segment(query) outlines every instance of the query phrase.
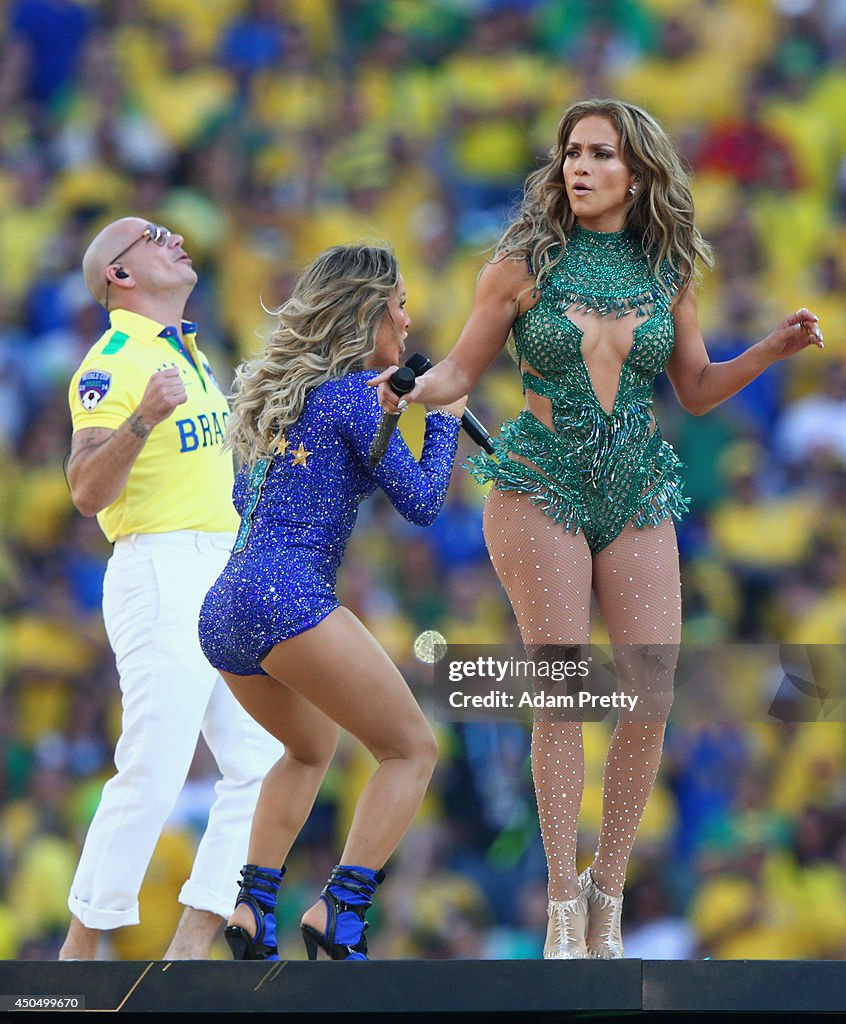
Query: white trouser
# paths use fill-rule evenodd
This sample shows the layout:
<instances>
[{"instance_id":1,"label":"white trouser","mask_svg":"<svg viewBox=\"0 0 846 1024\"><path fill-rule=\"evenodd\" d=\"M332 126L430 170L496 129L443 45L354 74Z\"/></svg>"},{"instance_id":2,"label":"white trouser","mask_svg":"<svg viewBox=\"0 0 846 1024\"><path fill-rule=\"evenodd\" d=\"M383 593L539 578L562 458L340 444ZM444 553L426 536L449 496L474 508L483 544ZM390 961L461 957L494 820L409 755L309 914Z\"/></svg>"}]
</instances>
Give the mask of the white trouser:
<instances>
[{"instance_id":1,"label":"white trouser","mask_svg":"<svg viewBox=\"0 0 846 1024\"><path fill-rule=\"evenodd\" d=\"M222 775L215 788L216 798L189 877L178 896L183 904L227 917L233 909L240 869L245 860L251 822L262 779L284 749L245 713L200 650L197 625L202 601L227 560L232 541L229 535L182 531L165 534L131 536L117 540L104 580L103 613L106 631L116 658L122 696L122 731L115 750L116 775L107 782L84 845L68 901L70 910L87 928L108 929L139 923L138 894L158 840L186 779L201 731Z\"/></svg>"}]
</instances>

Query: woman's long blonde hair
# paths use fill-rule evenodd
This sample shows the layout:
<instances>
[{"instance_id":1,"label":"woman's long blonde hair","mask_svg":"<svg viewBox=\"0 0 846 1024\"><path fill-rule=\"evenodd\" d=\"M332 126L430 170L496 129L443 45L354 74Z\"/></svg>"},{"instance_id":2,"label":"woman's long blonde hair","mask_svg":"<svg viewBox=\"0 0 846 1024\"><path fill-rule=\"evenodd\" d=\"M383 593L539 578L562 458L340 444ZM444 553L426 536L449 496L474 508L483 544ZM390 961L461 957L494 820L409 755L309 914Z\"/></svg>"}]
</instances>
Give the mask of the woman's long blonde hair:
<instances>
[{"instance_id":1,"label":"woman's long blonde hair","mask_svg":"<svg viewBox=\"0 0 846 1024\"><path fill-rule=\"evenodd\" d=\"M388 301L398 282L399 269L393 252L385 246L335 246L319 254L298 278L290 297L275 313L279 321L268 338L262 356L242 364L236 369L225 442L248 466L274 452L285 431L301 414L307 393L324 382L363 369L365 360L374 352L378 325L386 313Z\"/></svg>"},{"instance_id":2,"label":"woman's long blonde hair","mask_svg":"<svg viewBox=\"0 0 846 1024\"><path fill-rule=\"evenodd\" d=\"M636 194L629 208L625 225L630 234L640 240L656 274L665 259L678 275L681 294L701 272L701 266L713 266L713 249L702 237L694 223L694 208L688 175L668 134L652 116L637 106L615 99L593 99L577 103L568 108L558 126L556 145L550 149L548 161L527 177L522 201L514 221L496 244L494 257L508 255L530 257L539 285L561 257L560 253L553 256L549 252L556 244L565 247L576 220L568 199L563 177L563 165L569 139L577 123L588 116L601 116L611 122L620 136L622 161L640 178Z\"/></svg>"}]
</instances>

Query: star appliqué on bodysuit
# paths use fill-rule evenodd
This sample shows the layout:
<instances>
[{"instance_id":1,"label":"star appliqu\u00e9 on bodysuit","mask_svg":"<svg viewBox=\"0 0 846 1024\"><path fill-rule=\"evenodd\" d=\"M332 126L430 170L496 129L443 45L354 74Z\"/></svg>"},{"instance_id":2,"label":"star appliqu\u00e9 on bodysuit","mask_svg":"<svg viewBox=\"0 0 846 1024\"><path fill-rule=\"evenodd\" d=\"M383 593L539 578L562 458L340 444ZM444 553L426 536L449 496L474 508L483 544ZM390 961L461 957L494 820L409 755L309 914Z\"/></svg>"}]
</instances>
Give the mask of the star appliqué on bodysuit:
<instances>
[{"instance_id":1,"label":"star appliqu\u00e9 on bodysuit","mask_svg":"<svg viewBox=\"0 0 846 1024\"><path fill-rule=\"evenodd\" d=\"M301 442L297 450L293 454L293 465L301 465L305 466L307 457L313 453L306 450L303 443Z\"/></svg>"},{"instance_id":2,"label":"star appliqu\u00e9 on bodysuit","mask_svg":"<svg viewBox=\"0 0 846 1024\"><path fill-rule=\"evenodd\" d=\"M284 457L286 455L289 443L284 434L280 439L277 445L276 450L276 454Z\"/></svg>"}]
</instances>

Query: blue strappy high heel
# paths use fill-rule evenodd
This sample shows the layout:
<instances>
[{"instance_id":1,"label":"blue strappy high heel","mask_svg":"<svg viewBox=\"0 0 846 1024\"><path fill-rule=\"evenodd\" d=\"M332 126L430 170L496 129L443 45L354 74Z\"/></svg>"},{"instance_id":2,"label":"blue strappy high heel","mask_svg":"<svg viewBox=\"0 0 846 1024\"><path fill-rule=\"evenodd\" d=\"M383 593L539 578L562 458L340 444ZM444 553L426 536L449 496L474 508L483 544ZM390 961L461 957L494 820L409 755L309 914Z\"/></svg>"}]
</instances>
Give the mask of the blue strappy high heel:
<instances>
[{"instance_id":1,"label":"blue strappy high heel","mask_svg":"<svg viewBox=\"0 0 846 1024\"><path fill-rule=\"evenodd\" d=\"M309 960L317 960L318 947L323 949L332 960L367 960L367 943L365 932L368 926L365 915L377 888L385 878L385 873L359 866L339 865L333 869L320 897L327 906L327 919L324 934L308 924L301 924L301 930Z\"/></svg>"},{"instance_id":2,"label":"blue strappy high heel","mask_svg":"<svg viewBox=\"0 0 846 1024\"><path fill-rule=\"evenodd\" d=\"M235 906L246 904L252 912L256 922L256 934L252 937L243 927L232 925L225 927L224 935L235 960L278 960L275 911L279 886L286 869L277 870L248 864L241 870L242 882Z\"/></svg>"}]
</instances>

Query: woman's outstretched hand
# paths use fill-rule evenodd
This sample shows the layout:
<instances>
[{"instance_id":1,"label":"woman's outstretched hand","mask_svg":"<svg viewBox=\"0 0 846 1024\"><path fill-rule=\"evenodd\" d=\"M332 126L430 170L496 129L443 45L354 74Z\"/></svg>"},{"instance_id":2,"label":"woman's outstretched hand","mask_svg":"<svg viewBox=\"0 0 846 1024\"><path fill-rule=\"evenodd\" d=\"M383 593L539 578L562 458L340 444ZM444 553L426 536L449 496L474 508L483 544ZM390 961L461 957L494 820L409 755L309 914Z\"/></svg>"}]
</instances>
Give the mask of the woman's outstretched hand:
<instances>
[{"instance_id":1,"label":"woman's outstretched hand","mask_svg":"<svg viewBox=\"0 0 846 1024\"><path fill-rule=\"evenodd\" d=\"M422 373L412 391L402 396L398 395L393 391L388 382L393 373L397 370L398 366L391 366L383 371L377 376L367 381L368 386L374 386L378 388L378 396L380 405L384 412L395 415L404 411L408 404L415 401L422 401L428 410L438 409L460 418L466 409L467 395L463 396L451 403L432 404L426 402L425 397L421 395L421 380L427 375Z\"/></svg>"},{"instance_id":2,"label":"woman's outstretched hand","mask_svg":"<svg viewBox=\"0 0 846 1024\"><path fill-rule=\"evenodd\" d=\"M762 340L761 345L775 361L789 357L812 344L820 349L824 348L823 336L819 326L818 317L804 307L787 317L766 337Z\"/></svg>"},{"instance_id":3,"label":"woman's outstretched hand","mask_svg":"<svg viewBox=\"0 0 846 1024\"><path fill-rule=\"evenodd\" d=\"M394 365L384 370L377 376L367 381L368 386L374 386L378 388L378 395L379 403L384 412L395 415L401 412L406 408L408 403L419 400L420 387L419 379L412 391L402 396L396 394L387 382L399 366ZM407 405L400 406L403 401Z\"/></svg>"}]
</instances>

